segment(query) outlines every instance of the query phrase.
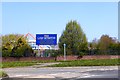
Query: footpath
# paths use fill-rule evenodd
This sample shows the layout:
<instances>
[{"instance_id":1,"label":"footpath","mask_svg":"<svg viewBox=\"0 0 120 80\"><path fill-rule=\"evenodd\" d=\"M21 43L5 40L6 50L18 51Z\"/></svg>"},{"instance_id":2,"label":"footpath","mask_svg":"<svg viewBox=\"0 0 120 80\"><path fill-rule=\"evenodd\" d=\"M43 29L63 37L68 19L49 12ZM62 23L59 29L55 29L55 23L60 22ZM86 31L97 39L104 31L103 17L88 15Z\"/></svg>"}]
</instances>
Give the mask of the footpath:
<instances>
[{"instance_id":1,"label":"footpath","mask_svg":"<svg viewBox=\"0 0 120 80\"><path fill-rule=\"evenodd\" d=\"M56 62L52 63L38 63L35 65L29 67L37 68L49 66L56 64L59 64L61 62Z\"/></svg>"}]
</instances>

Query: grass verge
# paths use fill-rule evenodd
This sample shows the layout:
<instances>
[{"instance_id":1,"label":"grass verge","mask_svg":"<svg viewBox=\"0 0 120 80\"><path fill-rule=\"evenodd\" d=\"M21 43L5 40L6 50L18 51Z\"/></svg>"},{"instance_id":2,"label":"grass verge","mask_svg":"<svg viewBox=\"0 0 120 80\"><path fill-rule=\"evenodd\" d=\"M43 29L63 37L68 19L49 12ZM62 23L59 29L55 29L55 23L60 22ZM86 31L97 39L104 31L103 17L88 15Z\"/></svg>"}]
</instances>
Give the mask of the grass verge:
<instances>
[{"instance_id":1,"label":"grass verge","mask_svg":"<svg viewBox=\"0 0 120 80\"><path fill-rule=\"evenodd\" d=\"M120 65L119 61L120 59L119 60L117 59L97 59L95 60L81 60L67 61L59 61L49 60L35 61L21 61L7 62L0 63L0 65L2 68L17 67L21 67L28 66L37 65L37 63L45 63L56 62L60 62L60 64L58 64L47 66L48 67L68 67L83 66L116 66Z\"/></svg>"},{"instance_id":2,"label":"grass verge","mask_svg":"<svg viewBox=\"0 0 120 80\"><path fill-rule=\"evenodd\" d=\"M0 70L0 78L4 77L8 77L8 75L4 72Z\"/></svg>"},{"instance_id":3,"label":"grass verge","mask_svg":"<svg viewBox=\"0 0 120 80\"><path fill-rule=\"evenodd\" d=\"M61 63L59 64L57 64L49 66L47 67L68 67L81 66L116 66L120 65L119 61L120 59L119 60L117 59L100 59L98 60L82 60L68 61L61 61Z\"/></svg>"},{"instance_id":4,"label":"grass verge","mask_svg":"<svg viewBox=\"0 0 120 80\"><path fill-rule=\"evenodd\" d=\"M20 61L8 62L4 62L0 63L0 66L3 68L18 67L22 67L27 66L37 65L37 63L43 63L56 62L53 60L43 60L45 61L42 60L40 61Z\"/></svg>"}]
</instances>

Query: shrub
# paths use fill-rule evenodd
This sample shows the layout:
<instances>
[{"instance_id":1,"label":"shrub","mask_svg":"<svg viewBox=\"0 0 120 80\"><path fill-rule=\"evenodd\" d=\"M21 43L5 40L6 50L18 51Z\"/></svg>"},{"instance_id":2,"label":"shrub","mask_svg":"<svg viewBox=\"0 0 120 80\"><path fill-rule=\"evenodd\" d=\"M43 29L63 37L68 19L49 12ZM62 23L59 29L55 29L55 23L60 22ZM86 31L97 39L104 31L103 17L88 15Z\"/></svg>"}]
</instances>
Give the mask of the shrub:
<instances>
[{"instance_id":1,"label":"shrub","mask_svg":"<svg viewBox=\"0 0 120 80\"><path fill-rule=\"evenodd\" d=\"M3 40L2 45L2 57L24 57L22 56L27 57L31 56L31 53L34 51L32 49L27 42L27 40L24 36L23 38L23 35L11 34L9 35L2 36L2 42Z\"/></svg>"},{"instance_id":2,"label":"shrub","mask_svg":"<svg viewBox=\"0 0 120 80\"><path fill-rule=\"evenodd\" d=\"M83 52L79 52L78 55L77 59L78 58L79 59L83 57L84 53Z\"/></svg>"},{"instance_id":3,"label":"shrub","mask_svg":"<svg viewBox=\"0 0 120 80\"><path fill-rule=\"evenodd\" d=\"M2 50L2 56L5 57L10 57L11 53L11 49L7 49L9 50Z\"/></svg>"}]
</instances>

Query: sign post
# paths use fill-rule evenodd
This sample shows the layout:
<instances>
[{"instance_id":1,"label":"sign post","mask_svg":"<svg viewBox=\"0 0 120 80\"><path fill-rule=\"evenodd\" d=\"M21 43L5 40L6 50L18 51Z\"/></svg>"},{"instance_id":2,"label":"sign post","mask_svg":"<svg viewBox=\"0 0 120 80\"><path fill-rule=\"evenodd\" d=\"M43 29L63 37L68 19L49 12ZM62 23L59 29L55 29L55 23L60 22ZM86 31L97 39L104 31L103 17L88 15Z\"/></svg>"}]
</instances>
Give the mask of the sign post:
<instances>
[{"instance_id":1,"label":"sign post","mask_svg":"<svg viewBox=\"0 0 120 80\"><path fill-rule=\"evenodd\" d=\"M40 56L39 44L38 47L38 56Z\"/></svg>"},{"instance_id":2,"label":"sign post","mask_svg":"<svg viewBox=\"0 0 120 80\"><path fill-rule=\"evenodd\" d=\"M63 46L64 44L64 61L66 61L66 44L64 42Z\"/></svg>"},{"instance_id":3,"label":"sign post","mask_svg":"<svg viewBox=\"0 0 120 80\"><path fill-rule=\"evenodd\" d=\"M38 45L38 55L40 53L39 46L40 45L57 45L57 34L36 34L36 45ZM50 48L49 49L50 51ZM43 55L42 54L42 56L43 56Z\"/></svg>"}]
</instances>

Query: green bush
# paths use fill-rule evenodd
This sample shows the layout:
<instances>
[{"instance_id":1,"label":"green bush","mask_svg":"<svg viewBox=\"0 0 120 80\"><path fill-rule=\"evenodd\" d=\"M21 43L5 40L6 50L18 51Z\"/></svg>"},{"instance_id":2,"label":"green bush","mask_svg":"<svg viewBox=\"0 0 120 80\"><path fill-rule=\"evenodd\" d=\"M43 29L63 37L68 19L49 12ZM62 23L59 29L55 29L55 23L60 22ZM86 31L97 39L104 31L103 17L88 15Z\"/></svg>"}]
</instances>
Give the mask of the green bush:
<instances>
[{"instance_id":1,"label":"green bush","mask_svg":"<svg viewBox=\"0 0 120 80\"><path fill-rule=\"evenodd\" d=\"M11 53L11 50L9 49L7 50L2 50L2 57L10 57Z\"/></svg>"},{"instance_id":2,"label":"green bush","mask_svg":"<svg viewBox=\"0 0 120 80\"><path fill-rule=\"evenodd\" d=\"M23 47L22 48L24 51L24 57L27 57L34 56L32 48L28 45L26 45Z\"/></svg>"},{"instance_id":3,"label":"green bush","mask_svg":"<svg viewBox=\"0 0 120 80\"><path fill-rule=\"evenodd\" d=\"M32 56L32 53L33 51L31 47L27 45L23 45L23 46L17 48L15 51L12 56L15 57L28 57Z\"/></svg>"},{"instance_id":4,"label":"green bush","mask_svg":"<svg viewBox=\"0 0 120 80\"><path fill-rule=\"evenodd\" d=\"M24 49L23 51L22 47L20 47L16 49L15 54L14 52L12 56L15 57L22 57L24 53Z\"/></svg>"},{"instance_id":5,"label":"green bush","mask_svg":"<svg viewBox=\"0 0 120 80\"><path fill-rule=\"evenodd\" d=\"M33 56L30 54L34 52L33 51L32 49L27 42L27 40L24 36L23 38L23 35L12 34L8 35L2 36L2 42L3 40L2 44L3 42L2 47L2 51L1 49L2 53L2 57L24 57L22 56L26 57Z\"/></svg>"},{"instance_id":6,"label":"green bush","mask_svg":"<svg viewBox=\"0 0 120 80\"><path fill-rule=\"evenodd\" d=\"M51 55L51 57L57 57L59 55L59 51L57 50L46 50L44 51L46 54L50 53Z\"/></svg>"}]
</instances>

